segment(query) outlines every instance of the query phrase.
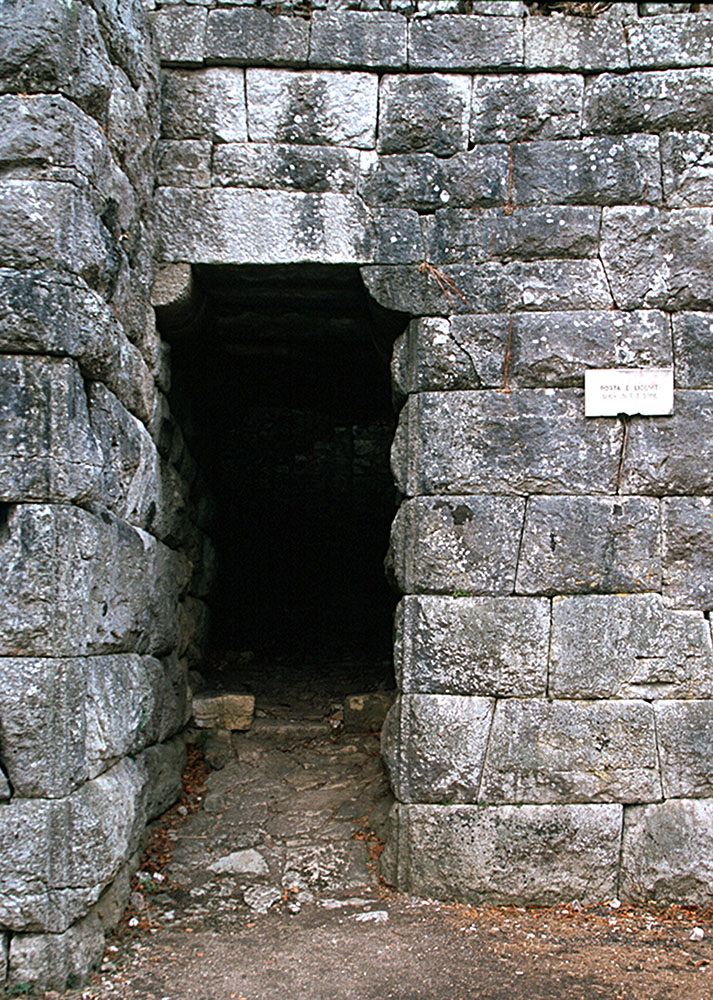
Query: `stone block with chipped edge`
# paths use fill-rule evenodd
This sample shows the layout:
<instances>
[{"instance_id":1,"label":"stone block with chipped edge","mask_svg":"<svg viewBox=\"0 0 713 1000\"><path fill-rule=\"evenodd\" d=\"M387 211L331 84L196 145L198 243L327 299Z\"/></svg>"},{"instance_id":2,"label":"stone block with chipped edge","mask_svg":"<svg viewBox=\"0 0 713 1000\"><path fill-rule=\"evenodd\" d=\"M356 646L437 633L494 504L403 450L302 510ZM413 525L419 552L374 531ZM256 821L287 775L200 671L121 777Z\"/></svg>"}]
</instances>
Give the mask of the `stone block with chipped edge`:
<instances>
[{"instance_id":1,"label":"stone block with chipped edge","mask_svg":"<svg viewBox=\"0 0 713 1000\"><path fill-rule=\"evenodd\" d=\"M470 140L475 143L504 142L578 138L581 134L581 124L584 78L578 74L538 73L525 76L505 74L475 76L473 84L470 129Z\"/></svg>"},{"instance_id":2,"label":"stone block with chipped edge","mask_svg":"<svg viewBox=\"0 0 713 1000\"><path fill-rule=\"evenodd\" d=\"M544 696L546 690L550 628L550 603L547 599L514 597L461 597L426 595L404 597L397 608L395 622L394 662L399 689L406 693L433 693L490 697L527 697Z\"/></svg>"},{"instance_id":3,"label":"stone block with chipped edge","mask_svg":"<svg viewBox=\"0 0 713 1000\"><path fill-rule=\"evenodd\" d=\"M439 156L447 156L467 149L470 108L471 78L464 75L431 73L420 75L385 75L380 82L379 101L378 151L383 154L396 153L431 152Z\"/></svg>"},{"instance_id":4,"label":"stone block with chipped edge","mask_svg":"<svg viewBox=\"0 0 713 1000\"><path fill-rule=\"evenodd\" d=\"M238 68L222 67L211 67L198 70L166 70L162 75L162 105L161 132L162 138L178 140L199 139L223 142L247 141L247 125L244 70Z\"/></svg>"},{"instance_id":5,"label":"stone block with chipped edge","mask_svg":"<svg viewBox=\"0 0 713 1000\"><path fill-rule=\"evenodd\" d=\"M496 496L449 496L440 498L420 497L402 503L392 526L389 552L387 556L387 571L402 593L432 593L472 595L506 595L512 593L525 507L525 498Z\"/></svg>"},{"instance_id":6,"label":"stone block with chipped edge","mask_svg":"<svg viewBox=\"0 0 713 1000\"><path fill-rule=\"evenodd\" d=\"M311 21L310 50L309 60L311 66L335 68L339 67L398 70L406 68L408 21L403 15L385 10L361 11L341 10L335 11L314 11Z\"/></svg>"},{"instance_id":7,"label":"stone block with chipped edge","mask_svg":"<svg viewBox=\"0 0 713 1000\"><path fill-rule=\"evenodd\" d=\"M459 13L458 15L442 14L437 17L412 20L409 33L409 67L413 70L459 70L468 72L494 69L498 70L523 65L524 57L523 26L521 20L510 17L484 16Z\"/></svg>"},{"instance_id":8,"label":"stone block with chipped edge","mask_svg":"<svg viewBox=\"0 0 713 1000\"><path fill-rule=\"evenodd\" d=\"M633 71L623 75L606 73L588 78L585 84L583 112L583 129L586 134L657 133L707 128L713 107L713 67L686 70L676 69L649 72Z\"/></svg>"}]
</instances>

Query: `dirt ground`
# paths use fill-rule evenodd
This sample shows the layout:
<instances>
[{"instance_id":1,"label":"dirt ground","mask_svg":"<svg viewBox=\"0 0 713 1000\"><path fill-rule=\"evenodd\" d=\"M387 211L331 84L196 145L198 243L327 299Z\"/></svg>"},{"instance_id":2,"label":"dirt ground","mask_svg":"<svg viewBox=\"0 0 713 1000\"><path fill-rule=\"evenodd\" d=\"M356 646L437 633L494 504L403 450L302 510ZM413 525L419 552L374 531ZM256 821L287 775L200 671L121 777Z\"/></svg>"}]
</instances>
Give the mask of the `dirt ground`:
<instances>
[{"instance_id":1,"label":"dirt ground","mask_svg":"<svg viewBox=\"0 0 713 1000\"><path fill-rule=\"evenodd\" d=\"M689 1000L713 1000L713 913L675 907L629 908L612 899L599 907L581 908L577 902L549 909L480 908L408 898L380 882L377 872L378 838L389 803L375 733L335 731L335 697L316 699L309 691L282 701L269 694L258 701L259 714L249 733L235 735L211 754L219 769L207 771L200 749L191 749L182 800L158 823L134 886L131 907L109 942L101 969L84 989L64 994L65 1000L395 1000ZM43 1000L57 1000L60 994L48 992Z\"/></svg>"}]
</instances>

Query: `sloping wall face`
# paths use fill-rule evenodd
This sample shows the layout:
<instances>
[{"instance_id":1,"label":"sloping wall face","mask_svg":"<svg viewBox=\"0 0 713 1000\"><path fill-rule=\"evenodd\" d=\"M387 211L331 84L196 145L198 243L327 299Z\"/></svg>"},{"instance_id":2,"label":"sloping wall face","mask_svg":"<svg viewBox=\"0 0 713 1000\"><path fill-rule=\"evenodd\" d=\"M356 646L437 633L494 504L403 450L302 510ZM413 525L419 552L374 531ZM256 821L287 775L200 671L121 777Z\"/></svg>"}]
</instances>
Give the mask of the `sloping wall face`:
<instances>
[{"instance_id":1,"label":"sloping wall face","mask_svg":"<svg viewBox=\"0 0 713 1000\"><path fill-rule=\"evenodd\" d=\"M101 954L104 930L119 918L145 822L178 794L188 664L200 653L212 556L206 536L210 506L166 404L169 370L149 303L154 254L160 268L153 301L169 315L187 305L193 264L356 263L374 300L414 318L394 349L393 380L401 408L392 466L403 500L393 528L389 566L403 596L397 612L395 654L400 696L384 730L384 753L397 799L383 869L400 888L434 896L493 902L666 898L709 904L713 898L713 662L708 615L713 605L713 350L713 18L670 4L618 4L595 18L540 14L516 2L283 0L279 3L136 0L8 0L0 6L0 246L0 872L0 981L58 987L84 975ZM588 368L675 369L673 416L584 418L583 381Z\"/></svg>"},{"instance_id":2,"label":"sloping wall face","mask_svg":"<svg viewBox=\"0 0 713 1000\"><path fill-rule=\"evenodd\" d=\"M154 148L159 126L159 71L145 11L131 1L11 0L0 5L0 703L0 992L9 966L9 987L32 984L60 988L82 977L102 956L105 930L118 921L129 893L129 874L147 821L167 807L179 792L184 744L171 739L186 723L186 650L201 616L203 544L194 470L167 413L168 367L149 302L153 265L153 234L149 219L154 187Z\"/></svg>"}]
</instances>

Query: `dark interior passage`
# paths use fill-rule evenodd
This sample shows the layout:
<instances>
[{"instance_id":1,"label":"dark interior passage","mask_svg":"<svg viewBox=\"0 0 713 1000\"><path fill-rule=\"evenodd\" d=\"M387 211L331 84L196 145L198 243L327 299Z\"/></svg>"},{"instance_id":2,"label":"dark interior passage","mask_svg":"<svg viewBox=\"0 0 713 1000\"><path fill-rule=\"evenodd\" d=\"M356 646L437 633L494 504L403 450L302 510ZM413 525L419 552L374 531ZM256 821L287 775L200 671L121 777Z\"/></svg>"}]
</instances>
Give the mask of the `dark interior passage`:
<instances>
[{"instance_id":1,"label":"dark interior passage","mask_svg":"<svg viewBox=\"0 0 713 1000\"><path fill-rule=\"evenodd\" d=\"M308 265L273 267L198 266L194 273L203 313L193 329L171 339L174 376L171 402L217 504L213 536L218 553L218 576L211 602L213 650L231 650L265 669L323 670L325 664L342 664L356 688L389 680L394 600L382 569L396 498L388 461L395 424L388 365L393 339L405 327L406 317L383 312L367 295L356 268Z\"/></svg>"}]
</instances>

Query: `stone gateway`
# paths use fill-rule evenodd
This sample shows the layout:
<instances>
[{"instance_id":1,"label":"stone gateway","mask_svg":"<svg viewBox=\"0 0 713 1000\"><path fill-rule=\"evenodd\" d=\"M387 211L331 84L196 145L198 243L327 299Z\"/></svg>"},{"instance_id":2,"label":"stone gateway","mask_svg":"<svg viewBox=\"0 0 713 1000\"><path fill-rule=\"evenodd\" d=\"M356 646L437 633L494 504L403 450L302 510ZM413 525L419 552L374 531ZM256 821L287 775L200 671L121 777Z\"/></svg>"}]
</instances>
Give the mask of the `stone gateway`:
<instances>
[{"instance_id":1,"label":"stone gateway","mask_svg":"<svg viewBox=\"0 0 713 1000\"><path fill-rule=\"evenodd\" d=\"M124 908L145 829L179 794L185 750L179 734L191 715L188 674L204 654L220 533L206 479L206 456L250 456L250 435L201 441L188 403L193 382L208 399L222 371L204 360L212 337L247 365L256 350L298 358L300 377L349 402L343 469L350 483L389 438L398 500L386 568L401 597L395 615L394 661L399 694L382 732L383 752L396 798L382 867L387 880L407 892L480 904L666 900L705 905L713 903L713 138L713 16L706 5L640 3L590 4L403 0L1 0L0 25L0 983L62 988L87 976ZM359 300L390 369L398 426L394 436L381 409L368 416L381 434L360 432L371 388L338 388L335 359L361 357L365 328L349 318L339 337L314 317ZM674 370L672 414L585 417L584 372L595 369ZM324 549L337 545L326 505L315 528ZM329 346L323 369L312 365L307 328Z\"/></svg>"}]
</instances>

